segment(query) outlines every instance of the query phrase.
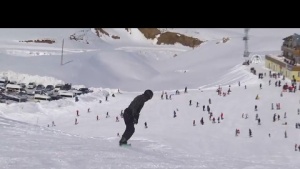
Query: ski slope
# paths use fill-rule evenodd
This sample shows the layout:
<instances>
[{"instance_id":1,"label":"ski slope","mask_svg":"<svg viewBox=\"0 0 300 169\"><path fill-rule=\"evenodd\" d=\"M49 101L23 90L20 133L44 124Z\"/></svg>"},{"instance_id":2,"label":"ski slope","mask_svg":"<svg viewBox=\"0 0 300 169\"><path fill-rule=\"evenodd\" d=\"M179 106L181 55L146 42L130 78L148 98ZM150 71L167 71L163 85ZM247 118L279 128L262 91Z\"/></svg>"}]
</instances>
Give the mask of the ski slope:
<instances>
[{"instance_id":1,"label":"ski slope","mask_svg":"<svg viewBox=\"0 0 300 169\"><path fill-rule=\"evenodd\" d=\"M300 144L300 129L295 129L295 123L300 123L300 117L296 110L300 108L299 89L295 93L283 92L283 97L279 96L283 88L274 86L275 79L268 77L269 70L264 68L264 62L247 66L241 66L243 46L240 40L232 40L220 45L210 40L195 50L181 48L179 56L170 58L163 56L174 46L153 46L143 47L116 46L109 49L84 52L76 54L70 54L74 60L80 60L81 68L74 62L62 67L53 65L55 59L47 56L36 56L24 57L5 55L0 62L2 73L20 81L36 81L43 84L58 83L62 81L71 82L75 85L81 85L92 86L95 92L79 97L79 102L69 99L48 102L0 104L0 133L1 137L0 162L1 168L62 168L66 169L121 168L201 168L216 169L220 168L233 169L278 169L282 168L295 169L299 167L299 151L295 151L294 144ZM130 140L132 147L119 147L118 142L125 128L125 124L120 116L121 110L125 109L134 98L148 88L154 91L153 99L147 102L141 112L140 118L133 136ZM250 42L251 52L256 50L262 53L277 52L280 48L281 39L295 30L253 30L253 46ZM239 29L209 30L197 29L203 34L216 31L215 35L227 33L234 35L242 35L243 30ZM203 105L209 105L216 119L224 112L224 120L214 124L210 121L208 112L201 109ZM250 73L250 67L255 67L258 73L267 73L263 80ZM231 92L225 97L216 95L219 84L226 93L230 85ZM176 89L180 90L180 95L172 95L172 100L161 99L161 93L175 94ZM116 97L110 97L105 102L104 91L115 93ZM33 65L37 64L52 71L45 71L34 66L29 67L24 65ZM280 121L272 122L274 113L281 115ZM280 110L271 110L272 102L275 109L276 102L281 104ZM255 119L256 113L260 117L262 125L258 125ZM235 129L240 129L241 135L235 136ZM249 138L248 129L252 130L253 137ZM184 86L188 86L188 93L183 93ZM248 119L242 118L243 113L249 115ZM204 125L199 124L202 116L204 120ZM180 30L193 33L193 29ZM74 126L76 117L80 124ZM254 111L254 105L258 105L258 111ZM148 123L148 129L144 128L144 122ZM121 85L121 94L116 92ZM290 80L286 79L284 83L290 84ZM178 117L172 117L175 110ZM261 98L255 101L256 94ZM286 130L288 138L283 137ZM272 31L277 36L270 36ZM212 104L207 104L210 97ZM76 116L76 109L81 116ZM105 117L108 111L110 118ZM281 32L280 37L275 31ZM237 86L239 80L242 86ZM269 86L269 79L273 83ZM262 90L258 87L262 83ZM188 104L192 99L192 106ZM120 121L116 123L116 116ZM197 122L193 127L193 120ZM56 126L51 125L53 120ZM114 42L109 42L111 47ZM92 112L87 112L89 107ZM283 118L286 111L287 117ZM199 107L195 106L199 101ZM97 114L100 120L96 120ZM154 51L165 51L160 53ZM266 36L261 35L266 32Z\"/></svg>"}]
</instances>

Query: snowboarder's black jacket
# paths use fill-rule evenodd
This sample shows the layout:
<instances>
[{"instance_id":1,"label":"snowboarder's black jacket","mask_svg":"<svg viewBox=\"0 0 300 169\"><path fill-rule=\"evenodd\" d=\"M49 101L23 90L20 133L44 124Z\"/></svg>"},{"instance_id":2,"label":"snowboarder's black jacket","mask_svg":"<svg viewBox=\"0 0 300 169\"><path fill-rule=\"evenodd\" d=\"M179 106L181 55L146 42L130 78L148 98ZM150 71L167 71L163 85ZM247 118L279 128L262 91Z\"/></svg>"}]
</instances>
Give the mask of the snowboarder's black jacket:
<instances>
[{"instance_id":1,"label":"snowboarder's black jacket","mask_svg":"<svg viewBox=\"0 0 300 169\"><path fill-rule=\"evenodd\" d=\"M135 123L136 121L136 124L139 118L140 112L143 107L145 102L151 99L153 95L153 92L150 90L146 90L143 94L136 96L134 99L126 109L125 111L127 112L129 116L133 117Z\"/></svg>"}]
</instances>

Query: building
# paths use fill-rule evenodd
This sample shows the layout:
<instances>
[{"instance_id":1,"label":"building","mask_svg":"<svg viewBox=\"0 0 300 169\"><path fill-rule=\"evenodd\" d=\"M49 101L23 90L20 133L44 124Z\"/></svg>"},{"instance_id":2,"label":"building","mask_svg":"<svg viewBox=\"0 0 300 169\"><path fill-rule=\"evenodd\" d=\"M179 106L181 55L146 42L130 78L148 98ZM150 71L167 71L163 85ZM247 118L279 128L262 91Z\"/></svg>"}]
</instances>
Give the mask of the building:
<instances>
[{"instance_id":1,"label":"building","mask_svg":"<svg viewBox=\"0 0 300 169\"><path fill-rule=\"evenodd\" d=\"M281 73L283 75L288 78L292 80L300 81L300 35L296 34L294 34L283 39L283 43L281 47L282 54L277 56L267 55L265 57L265 66L273 71Z\"/></svg>"}]
</instances>

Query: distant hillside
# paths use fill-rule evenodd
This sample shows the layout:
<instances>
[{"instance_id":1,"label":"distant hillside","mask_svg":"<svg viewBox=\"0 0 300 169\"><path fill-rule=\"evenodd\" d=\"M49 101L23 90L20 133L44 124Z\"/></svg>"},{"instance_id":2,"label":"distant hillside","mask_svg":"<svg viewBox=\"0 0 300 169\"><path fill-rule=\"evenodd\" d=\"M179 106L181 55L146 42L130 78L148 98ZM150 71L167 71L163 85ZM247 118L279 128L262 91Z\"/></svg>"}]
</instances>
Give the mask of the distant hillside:
<instances>
[{"instance_id":1,"label":"distant hillside","mask_svg":"<svg viewBox=\"0 0 300 169\"><path fill-rule=\"evenodd\" d=\"M195 47L199 46L203 41L202 41L197 38L190 36L185 35L181 33L174 32L168 31L161 31L160 29L156 28L138 28L137 30L141 32L142 34L146 39L154 41L154 44L161 45L165 44L166 45L173 45L177 43L181 44L181 45L194 48ZM118 35L118 32L114 32L110 33L111 29L101 28L95 28L95 32L98 37L111 37L109 38L118 40L123 38L122 36ZM132 35L132 29L130 28L125 28L126 32L130 35Z\"/></svg>"}]
</instances>

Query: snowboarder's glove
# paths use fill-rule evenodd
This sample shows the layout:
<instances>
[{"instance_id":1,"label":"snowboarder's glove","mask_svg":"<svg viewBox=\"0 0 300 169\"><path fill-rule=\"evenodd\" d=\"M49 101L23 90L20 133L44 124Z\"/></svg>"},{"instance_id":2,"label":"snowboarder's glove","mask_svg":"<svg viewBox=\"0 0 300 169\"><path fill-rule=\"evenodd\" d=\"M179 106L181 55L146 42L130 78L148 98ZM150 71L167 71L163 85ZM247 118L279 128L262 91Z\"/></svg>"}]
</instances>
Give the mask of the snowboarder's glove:
<instances>
[{"instance_id":1,"label":"snowboarder's glove","mask_svg":"<svg viewBox=\"0 0 300 169\"><path fill-rule=\"evenodd\" d=\"M138 124L138 119L136 118L134 118L133 121L134 124Z\"/></svg>"}]
</instances>

